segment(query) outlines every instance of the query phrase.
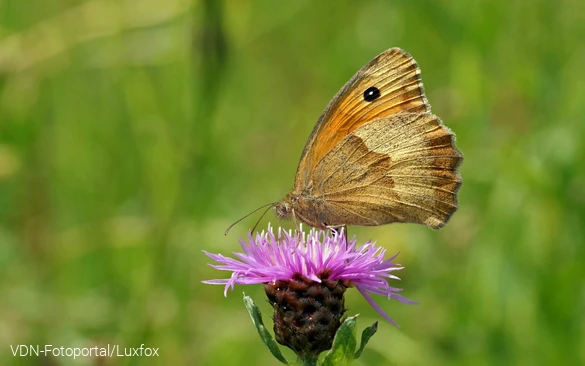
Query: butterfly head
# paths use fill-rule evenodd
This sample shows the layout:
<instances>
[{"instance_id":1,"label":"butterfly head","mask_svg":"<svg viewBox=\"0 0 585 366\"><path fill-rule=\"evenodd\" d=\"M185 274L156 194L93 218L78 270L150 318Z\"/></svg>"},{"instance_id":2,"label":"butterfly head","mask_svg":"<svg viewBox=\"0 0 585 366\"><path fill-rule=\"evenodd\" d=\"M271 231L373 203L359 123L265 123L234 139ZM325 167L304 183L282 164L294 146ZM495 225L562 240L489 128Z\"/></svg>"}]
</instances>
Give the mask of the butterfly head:
<instances>
[{"instance_id":1,"label":"butterfly head","mask_svg":"<svg viewBox=\"0 0 585 366\"><path fill-rule=\"evenodd\" d=\"M281 219L289 219L293 218L296 222L298 220L314 228L324 229L328 227L328 224L324 222L320 219L315 202L313 200L293 191L285 196L283 200L274 205L276 214Z\"/></svg>"},{"instance_id":2,"label":"butterfly head","mask_svg":"<svg viewBox=\"0 0 585 366\"><path fill-rule=\"evenodd\" d=\"M283 200L275 204L275 211L278 217L282 219L290 219L293 215L293 207L295 206L297 199L290 193L285 196Z\"/></svg>"}]
</instances>

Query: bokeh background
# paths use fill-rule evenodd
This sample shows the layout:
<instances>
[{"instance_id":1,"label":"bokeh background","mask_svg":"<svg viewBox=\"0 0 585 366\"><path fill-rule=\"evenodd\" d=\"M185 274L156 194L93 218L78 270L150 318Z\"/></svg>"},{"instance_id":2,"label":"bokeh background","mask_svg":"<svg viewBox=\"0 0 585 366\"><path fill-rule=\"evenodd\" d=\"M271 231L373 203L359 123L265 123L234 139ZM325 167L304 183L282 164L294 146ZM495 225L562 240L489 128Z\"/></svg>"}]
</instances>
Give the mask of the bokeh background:
<instances>
[{"instance_id":1,"label":"bokeh background","mask_svg":"<svg viewBox=\"0 0 585 366\"><path fill-rule=\"evenodd\" d=\"M404 48L418 60L432 109L458 136L458 145L465 157L459 210L445 228L437 232L421 226L399 224L373 228L350 228L360 241L375 239L392 253L400 251L404 294L420 302L418 307L377 299L402 328L383 323L357 365L474 365L585 364L585 4L581 1L359 1L311 2L180 0L0 0L0 356L2 364L83 365L185 364L198 365L269 365L277 363L260 341L242 304L242 290L257 300L269 325L271 312L261 286L238 287L224 299L222 287L200 284L205 279L226 277L210 268L201 250L230 254L259 216L249 217L224 237L225 227L256 207L282 198L291 188L298 159L309 132L331 97L359 68L383 50L395 46ZM160 347L160 358L86 359L13 357L9 345L26 344L88 346L109 344ZM348 291L349 314L360 313L359 331L381 317L354 291ZM279 222L271 212L258 226L265 229L269 221L292 229L292 222Z\"/></svg>"}]
</instances>

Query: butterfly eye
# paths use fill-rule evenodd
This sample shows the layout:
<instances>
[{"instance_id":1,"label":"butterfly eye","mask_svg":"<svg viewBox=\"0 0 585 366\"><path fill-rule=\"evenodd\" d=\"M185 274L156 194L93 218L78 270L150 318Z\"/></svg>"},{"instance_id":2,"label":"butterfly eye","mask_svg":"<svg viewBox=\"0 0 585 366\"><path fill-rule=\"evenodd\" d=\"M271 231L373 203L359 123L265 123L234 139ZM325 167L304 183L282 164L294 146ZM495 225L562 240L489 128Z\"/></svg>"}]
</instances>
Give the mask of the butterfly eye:
<instances>
[{"instance_id":1,"label":"butterfly eye","mask_svg":"<svg viewBox=\"0 0 585 366\"><path fill-rule=\"evenodd\" d=\"M380 97L380 90L377 88L372 86L365 90L365 91L363 95L365 101L371 102Z\"/></svg>"}]
</instances>

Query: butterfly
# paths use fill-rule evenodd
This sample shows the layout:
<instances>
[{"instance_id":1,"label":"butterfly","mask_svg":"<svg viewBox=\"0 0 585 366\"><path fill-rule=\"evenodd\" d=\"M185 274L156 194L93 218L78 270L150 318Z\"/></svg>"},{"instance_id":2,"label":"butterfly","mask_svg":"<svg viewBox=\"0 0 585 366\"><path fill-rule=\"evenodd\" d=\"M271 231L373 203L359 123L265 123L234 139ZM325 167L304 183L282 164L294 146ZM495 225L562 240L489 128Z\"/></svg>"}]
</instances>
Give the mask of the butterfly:
<instances>
[{"instance_id":1,"label":"butterfly","mask_svg":"<svg viewBox=\"0 0 585 366\"><path fill-rule=\"evenodd\" d=\"M392 48L383 52L359 70L342 88L325 109L309 137L301 156L293 188L282 201L271 204L280 218L293 218L320 229L342 227L348 225L374 226L398 222L423 224L434 229L443 227L458 207L457 194L462 182L458 169L463 157L455 145L455 136L432 111L423 89L420 70L415 60L406 52L399 48Z\"/></svg>"}]
</instances>

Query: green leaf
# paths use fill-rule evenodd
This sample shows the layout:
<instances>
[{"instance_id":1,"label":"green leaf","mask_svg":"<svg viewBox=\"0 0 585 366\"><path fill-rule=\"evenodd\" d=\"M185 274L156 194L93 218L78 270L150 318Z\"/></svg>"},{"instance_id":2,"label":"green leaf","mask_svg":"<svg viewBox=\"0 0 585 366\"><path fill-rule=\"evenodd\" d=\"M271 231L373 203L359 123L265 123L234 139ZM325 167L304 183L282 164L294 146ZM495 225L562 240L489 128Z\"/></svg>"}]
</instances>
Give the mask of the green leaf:
<instances>
[{"instance_id":1,"label":"green leaf","mask_svg":"<svg viewBox=\"0 0 585 366\"><path fill-rule=\"evenodd\" d=\"M347 318L338 330L335 336L331 350L328 351L323 359L319 364L323 366L328 366L347 365L352 362L357 343L356 338L356 322L357 314L356 316Z\"/></svg>"},{"instance_id":2,"label":"green leaf","mask_svg":"<svg viewBox=\"0 0 585 366\"><path fill-rule=\"evenodd\" d=\"M276 359L287 365L290 364L282 354L276 342L270 333L263 324L261 312L260 310L251 298L244 293L244 298L243 298L245 305L258 332L262 340L267 347Z\"/></svg>"},{"instance_id":3,"label":"green leaf","mask_svg":"<svg viewBox=\"0 0 585 366\"><path fill-rule=\"evenodd\" d=\"M362 334L360 347L356 353L355 354L354 358L356 358L356 359L360 357L363 350L366 345L371 337L377 332L378 327L378 323L377 321L374 323L369 327L365 328Z\"/></svg>"}]
</instances>

